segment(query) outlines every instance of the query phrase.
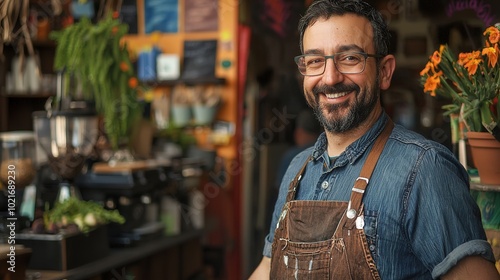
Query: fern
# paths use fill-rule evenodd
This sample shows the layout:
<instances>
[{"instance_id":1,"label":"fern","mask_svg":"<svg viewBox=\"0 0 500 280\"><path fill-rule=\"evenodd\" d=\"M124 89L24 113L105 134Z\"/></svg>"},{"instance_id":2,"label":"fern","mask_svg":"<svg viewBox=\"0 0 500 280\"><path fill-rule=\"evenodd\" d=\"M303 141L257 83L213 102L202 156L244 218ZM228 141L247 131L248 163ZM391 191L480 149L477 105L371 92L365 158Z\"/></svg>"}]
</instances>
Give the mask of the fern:
<instances>
[{"instance_id":1,"label":"fern","mask_svg":"<svg viewBox=\"0 0 500 280\"><path fill-rule=\"evenodd\" d=\"M59 31L52 32L50 37L57 42L54 64L55 71L61 71L65 77L66 91L69 95L73 94L69 88L70 76L76 77L81 84L86 99L95 99L96 109L103 116L105 130L112 147L116 149L119 143L127 140L130 135L132 126L138 119L142 110L137 100L138 88L131 89L127 83L131 78L135 78L135 72L131 63L129 53L125 45L121 44L122 37L128 33L128 26L109 16L94 25L88 18L83 18L78 22ZM119 67L122 62L128 66L125 71Z\"/></svg>"}]
</instances>

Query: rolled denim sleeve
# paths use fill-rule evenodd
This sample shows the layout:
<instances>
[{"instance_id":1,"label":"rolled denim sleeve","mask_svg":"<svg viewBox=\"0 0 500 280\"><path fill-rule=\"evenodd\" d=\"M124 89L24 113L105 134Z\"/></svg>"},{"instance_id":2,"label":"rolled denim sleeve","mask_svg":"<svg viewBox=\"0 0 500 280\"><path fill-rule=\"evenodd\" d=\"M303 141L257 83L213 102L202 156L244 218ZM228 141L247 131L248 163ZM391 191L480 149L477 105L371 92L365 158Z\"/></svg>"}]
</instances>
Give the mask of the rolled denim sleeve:
<instances>
[{"instance_id":1,"label":"rolled denim sleeve","mask_svg":"<svg viewBox=\"0 0 500 280\"><path fill-rule=\"evenodd\" d=\"M438 279L445 274L452 268L462 259L468 256L473 255L479 255L492 262L495 262L494 254L491 250L490 244L484 240L472 240L461 245L451 252L442 262L435 266L432 272L433 279Z\"/></svg>"},{"instance_id":2,"label":"rolled denim sleeve","mask_svg":"<svg viewBox=\"0 0 500 280\"><path fill-rule=\"evenodd\" d=\"M265 241L263 251L263 256L269 257L269 258L271 257L272 245L272 238L270 241L270 235L267 235L265 239Z\"/></svg>"}]
</instances>

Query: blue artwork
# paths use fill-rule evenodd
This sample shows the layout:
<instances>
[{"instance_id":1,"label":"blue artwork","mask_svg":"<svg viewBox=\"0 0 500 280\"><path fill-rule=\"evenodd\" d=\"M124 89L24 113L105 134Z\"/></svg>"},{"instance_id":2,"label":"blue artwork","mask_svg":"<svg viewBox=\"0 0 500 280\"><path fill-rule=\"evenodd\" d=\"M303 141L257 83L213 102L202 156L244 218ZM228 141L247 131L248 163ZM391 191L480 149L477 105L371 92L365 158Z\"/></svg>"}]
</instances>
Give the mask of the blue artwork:
<instances>
[{"instance_id":1,"label":"blue artwork","mask_svg":"<svg viewBox=\"0 0 500 280\"><path fill-rule=\"evenodd\" d=\"M88 17L86 18L92 19L94 16L94 2L92 1L80 1L74 0L71 2L71 6L72 14L75 19L79 19L83 17Z\"/></svg>"},{"instance_id":2,"label":"blue artwork","mask_svg":"<svg viewBox=\"0 0 500 280\"><path fill-rule=\"evenodd\" d=\"M145 23L145 33L148 34L154 32L170 33L174 33L178 32L178 0L144 0L144 7L145 15L144 13Z\"/></svg>"}]
</instances>

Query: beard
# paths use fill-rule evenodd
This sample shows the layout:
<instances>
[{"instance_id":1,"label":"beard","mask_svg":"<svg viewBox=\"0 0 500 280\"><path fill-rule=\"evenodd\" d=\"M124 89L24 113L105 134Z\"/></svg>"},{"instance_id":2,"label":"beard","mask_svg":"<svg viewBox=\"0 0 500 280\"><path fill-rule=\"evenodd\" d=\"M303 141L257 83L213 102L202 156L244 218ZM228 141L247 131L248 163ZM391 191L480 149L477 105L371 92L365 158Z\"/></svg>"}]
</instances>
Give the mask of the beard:
<instances>
[{"instance_id":1,"label":"beard","mask_svg":"<svg viewBox=\"0 0 500 280\"><path fill-rule=\"evenodd\" d=\"M344 133L360 126L368 117L377 103L380 94L379 89L378 77L373 87L367 89L362 96L360 93L360 87L355 84L348 85L344 84L339 84L332 86L326 86L326 85L314 87L312 91L314 100L316 102L309 102L315 114L325 130L334 133ZM319 94L330 93L349 92L351 91L355 92L356 97L353 103L346 102L339 104L319 104ZM341 110L347 110L347 114L340 114Z\"/></svg>"}]
</instances>

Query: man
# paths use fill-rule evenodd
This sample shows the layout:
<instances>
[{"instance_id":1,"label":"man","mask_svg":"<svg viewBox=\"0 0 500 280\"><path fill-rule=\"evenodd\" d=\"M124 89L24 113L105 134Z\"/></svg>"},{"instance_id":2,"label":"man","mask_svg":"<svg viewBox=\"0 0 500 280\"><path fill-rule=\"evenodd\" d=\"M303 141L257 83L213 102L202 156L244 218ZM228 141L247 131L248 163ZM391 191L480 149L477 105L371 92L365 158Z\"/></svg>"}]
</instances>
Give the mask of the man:
<instances>
[{"instance_id":1,"label":"man","mask_svg":"<svg viewBox=\"0 0 500 280\"><path fill-rule=\"evenodd\" d=\"M304 76L304 95L325 129L314 146L296 156L283 178L269 234L266 238L263 259L250 278L257 279L500 279L495 267L492 250L486 239L478 208L469 193L468 175L448 149L398 125L394 126L380 105L380 90L388 89L395 67L395 57L387 53L388 30L380 14L365 2L358 0L320 0L312 3L299 25L302 55L296 58L297 65Z\"/></svg>"}]
</instances>

